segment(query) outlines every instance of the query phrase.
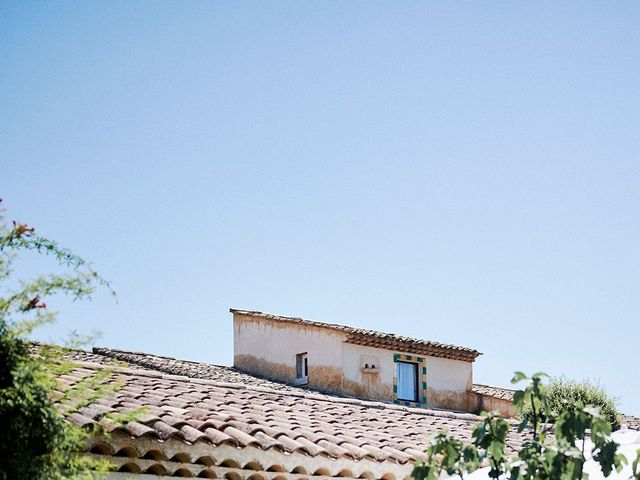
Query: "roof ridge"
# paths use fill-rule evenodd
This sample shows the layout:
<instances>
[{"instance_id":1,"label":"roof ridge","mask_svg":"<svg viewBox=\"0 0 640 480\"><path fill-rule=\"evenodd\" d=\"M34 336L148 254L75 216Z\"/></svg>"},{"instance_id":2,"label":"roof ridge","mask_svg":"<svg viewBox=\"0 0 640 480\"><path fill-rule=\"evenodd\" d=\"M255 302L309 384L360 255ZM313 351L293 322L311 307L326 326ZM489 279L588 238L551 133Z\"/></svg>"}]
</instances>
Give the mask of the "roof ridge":
<instances>
[{"instance_id":1,"label":"roof ridge","mask_svg":"<svg viewBox=\"0 0 640 480\"><path fill-rule=\"evenodd\" d=\"M518 390L517 389L499 386L485 384L479 383L473 383L473 386L481 387L485 387L495 389L505 390L514 392Z\"/></svg>"},{"instance_id":2,"label":"roof ridge","mask_svg":"<svg viewBox=\"0 0 640 480\"><path fill-rule=\"evenodd\" d=\"M240 390L246 390L283 396L288 396L324 402L355 405L383 410L402 411L426 416L455 419L469 421L479 421L481 416L469 413L461 413L452 411L429 408L409 407L381 401L359 399L351 397L342 397L316 392L309 393L305 390L295 391L284 391L262 386L256 386L248 384L224 382L219 381L165 373L158 370L154 371L118 366L119 365L107 366L92 362L80 361L75 360L74 363L80 367L95 370L111 369L115 372L125 375L138 376L168 380Z\"/></svg>"},{"instance_id":3,"label":"roof ridge","mask_svg":"<svg viewBox=\"0 0 640 480\"><path fill-rule=\"evenodd\" d=\"M202 364L225 368L231 368L231 366L185 359L163 355L155 354L144 352L139 352L106 347L92 347L91 352L97 354L106 356L112 358L116 358L112 353L130 355L150 356L162 359L179 361L191 364Z\"/></svg>"}]
</instances>

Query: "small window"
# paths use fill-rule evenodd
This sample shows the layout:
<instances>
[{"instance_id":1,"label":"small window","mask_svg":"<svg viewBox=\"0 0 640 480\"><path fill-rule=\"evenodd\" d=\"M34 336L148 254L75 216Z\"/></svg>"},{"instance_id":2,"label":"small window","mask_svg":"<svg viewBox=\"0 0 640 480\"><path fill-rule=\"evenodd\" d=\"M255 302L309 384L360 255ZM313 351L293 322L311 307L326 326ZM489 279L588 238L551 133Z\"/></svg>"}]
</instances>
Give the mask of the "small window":
<instances>
[{"instance_id":1,"label":"small window","mask_svg":"<svg viewBox=\"0 0 640 480\"><path fill-rule=\"evenodd\" d=\"M303 353L296 354L296 377L295 384L298 385L308 384L308 363L307 352Z\"/></svg>"},{"instance_id":2,"label":"small window","mask_svg":"<svg viewBox=\"0 0 640 480\"><path fill-rule=\"evenodd\" d=\"M416 363L399 361L397 363L397 399L413 402L419 402L418 395L419 390L418 387L418 364Z\"/></svg>"}]
</instances>

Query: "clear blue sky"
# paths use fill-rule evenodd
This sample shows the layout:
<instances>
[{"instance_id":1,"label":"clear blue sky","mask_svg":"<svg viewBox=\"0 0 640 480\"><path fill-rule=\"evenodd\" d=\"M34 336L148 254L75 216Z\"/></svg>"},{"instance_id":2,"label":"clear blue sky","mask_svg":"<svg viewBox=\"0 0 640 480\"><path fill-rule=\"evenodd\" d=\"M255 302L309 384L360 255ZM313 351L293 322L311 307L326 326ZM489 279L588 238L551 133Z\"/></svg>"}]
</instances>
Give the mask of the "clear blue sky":
<instances>
[{"instance_id":1,"label":"clear blue sky","mask_svg":"<svg viewBox=\"0 0 640 480\"><path fill-rule=\"evenodd\" d=\"M0 190L10 217L25 221L89 259L119 292L117 305L103 292L88 304L52 303L62 313L58 324L39 333L41 338L59 338L72 328L104 332L98 344L224 364L232 363L231 307L254 309L370 328L475 347L485 353L475 364L475 382L507 386L515 369L599 380L628 413L640 414L640 377L637 370L640 327L640 4L634 2L254 2L0 2Z\"/></svg>"}]
</instances>

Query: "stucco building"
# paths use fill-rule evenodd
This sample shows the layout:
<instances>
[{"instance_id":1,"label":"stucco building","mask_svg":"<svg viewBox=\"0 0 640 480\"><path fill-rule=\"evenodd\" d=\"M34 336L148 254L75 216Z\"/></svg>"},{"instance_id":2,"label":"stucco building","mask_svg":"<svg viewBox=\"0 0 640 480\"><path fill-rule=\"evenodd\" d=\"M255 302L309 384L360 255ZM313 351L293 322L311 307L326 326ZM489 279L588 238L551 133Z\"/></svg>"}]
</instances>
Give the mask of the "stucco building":
<instances>
[{"instance_id":1,"label":"stucco building","mask_svg":"<svg viewBox=\"0 0 640 480\"><path fill-rule=\"evenodd\" d=\"M233 368L142 353L96 348L91 352L70 352L69 359L77 362L77 368L61 378L61 385L73 385L107 368L112 380L121 386L112 393L76 410L59 405L67 421L87 428L101 423L111 434L92 438L84 453L111 462L115 469L105 477L109 480L191 477L236 480L409 480L413 463L421 457L436 432L446 430L460 440L469 441L474 424L481 419L475 413L483 408L507 411L514 391L473 383L473 363L480 353L473 349L344 326L263 313L233 309L235 362ZM508 450L515 451L529 433L517 431L515 421L509 420L515 426L508 434ZM109 415L138 411L137 419L121 425L109 421Z\"/></svg>"},{"instance_id":2,"label":"stucco building","mask_svg":"<svg viewBox=\"0 0 640 480\"><path fill-rule=\"evenodd\" d=\"M234 323L234 367L245 372L296 385L306 385L316 390L364 399L381 400L409 406L438 408L468 412L477 412L489 406L507 415L512 414L510 398L496 398L492 390L489 395L484 395L479 386L473 385L473 363L481 353L474 349L426 340L422 340L369 330L261 312L231 309Z\"/></svg>"}]
</instances>

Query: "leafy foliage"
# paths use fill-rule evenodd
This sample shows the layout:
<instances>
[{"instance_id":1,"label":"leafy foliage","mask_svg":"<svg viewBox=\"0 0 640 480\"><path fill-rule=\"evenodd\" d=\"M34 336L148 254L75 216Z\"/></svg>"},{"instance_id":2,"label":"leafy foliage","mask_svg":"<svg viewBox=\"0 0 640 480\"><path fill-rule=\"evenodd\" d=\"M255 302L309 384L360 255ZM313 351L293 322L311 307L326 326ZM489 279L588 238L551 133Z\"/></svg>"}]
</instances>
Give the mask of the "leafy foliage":
<instances>
[{"instance_id":1,"label":"leafy foliage","mask_svg":"<svg viewBox=\"0 0 640 480\"><path fill-rule=\"evenodd\" d=\"M46 480L91 478L109 469L107 464L75 453L83 447L89 435L96 434L65 422L53 402L53 395L57 395L57 402L69 415L117 386L109 380L110 370L105 370L86 378L73 388L58 382L59 376L69 372L75 367L73 363L63 359L65 348L41 345L34 353L26 338L37 326L55 321L55 312L48 310L45 301L54 294L65 294L79 300L89 298L96 286L110 286L83 259L60 247L56 243L36 234L33 228L15 222L10 226L4 220L3 211L0 210L0 324L0 480ZM54 258L68 273L43 275L29 281L18 282L12 279L12 268L18 254L30 252Z\"/></svg>"},{"instance_id":2,"label":"leafy foliage","mask_svg":"<svg viewBox=\"0 0 640 480\"><path fill-rule=\"evenodd\" d=\"M620 428L621 418L620 413L617 409L615 400L599 385L584 381L579 382L562 377L557 378L551 378L546 388L546 397L550 412L550 416L549 420L553 422L555 417L560 413L573 409L580 403L599 407L601 415L608 420L614 430ZM526 417L531 421L534 415L531 404L525 403L522 410L522 415Z\"/></svg>"},{"instance_id":3,"label":"leafy foliage","mask_svg":"<svg viewBox=\"0 0 640 480\"><path fill-rule=\"evenodd\" d=\"M558 413L552 411L548 390L544 382L545 374L537 373L529 377L517 371L511 383L524 382L524 388L515 393L513 403L520 412L527 404L531 410L531 415L523 416L518 428L519 432L528 431L532 434L515 456L510 456L507 450L506 442L510 424L495 413L483 413L481 422L473 427L472 444L465 444L444 432L439 433L427 450L426 459L415 464L412 475L415 480L436 480L444 473L462 477L485 465L489 466L489 477L494 478L508 478L512 480L580 480L588 478L583 466L589 453L599 464L604 475L608 476L614 471L620 471L627 462L627 458L618 453L618 444L611 439L612 426L608 417L600 413L599 407L585 404L581 399L573 401L569 407ZM632 466L632 478L640 480L640 451Z\"/></svg>"}]
</instances>

